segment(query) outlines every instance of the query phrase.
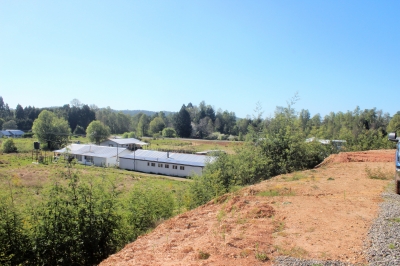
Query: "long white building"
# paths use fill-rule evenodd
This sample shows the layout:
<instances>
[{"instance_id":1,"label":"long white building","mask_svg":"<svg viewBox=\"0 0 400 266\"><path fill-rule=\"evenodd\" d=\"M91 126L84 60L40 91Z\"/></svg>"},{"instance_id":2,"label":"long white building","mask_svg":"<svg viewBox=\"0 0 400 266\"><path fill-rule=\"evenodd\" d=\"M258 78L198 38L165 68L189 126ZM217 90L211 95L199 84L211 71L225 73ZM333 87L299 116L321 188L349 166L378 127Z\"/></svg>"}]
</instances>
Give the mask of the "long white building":
<instances>
[{"instance_id":1,"label":"long white building","mask_svg":"<svg viewBox=\"0 0 400 266\"><path fill-rule=\"evenodd\" d=\"M124 169L150 173L184 177L193 175L194 174L201 175L204 167L208 163L215 159L209 156L166 152L147 150L138 150L128 155L121 155L119 159L119 168Z\"/></svg>"},{"instance_id":2,"label":"long white building","mask_svg":"<svg viewBox=\"0 0 400 266\"><path fill-rule=\"evenodd\" d=\"M103 166L108 167L118 165L117 160L118 156L126 155L131 153L131 151L125 148L109 147L93 145L76 144L72 144L62 149L54 151L55 154L62 154L72 156L76 159L78 163L89 165Z\"/></svg>"}]
</instances>

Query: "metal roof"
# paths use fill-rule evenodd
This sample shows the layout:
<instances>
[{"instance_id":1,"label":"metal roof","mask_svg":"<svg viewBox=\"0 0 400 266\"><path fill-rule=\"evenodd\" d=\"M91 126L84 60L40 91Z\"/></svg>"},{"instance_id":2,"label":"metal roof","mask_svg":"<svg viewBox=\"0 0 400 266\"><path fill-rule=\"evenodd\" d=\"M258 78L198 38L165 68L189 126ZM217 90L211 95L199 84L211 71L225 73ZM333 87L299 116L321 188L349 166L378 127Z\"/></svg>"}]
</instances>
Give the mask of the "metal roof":
<instances>
[{"instance_id":1,"label":"metal roof","mask_svg":"<svg viewBox=\"0 0 400 266\"><path fill-rule=\"evenodd\" d=\"M117 156L117 151L119 155L120 154L128 149L123 148L111 147L93 145L75 144L70 144L70 145L60 150L56 150L53 152L62 153L68 153L76 155L81 155L97 157L108 158Z\"/></svg>"},{"instance_id":2,"label":"metal roof","mask_svg":"<svg viewBox=\"0 0 400 266\"><path fill-rule=\"evenodd\" d=\"M322 139L318 139L314 137L313 137L306 139L306 141L307 143L315 141L321 142L319 143L324 144L326 145L332 143L330 142L335 143L344 143L347 141L343 140L330 140Z\"/></svg>"},{"instance_id":3,"label":"metal roof","mask_svg":"<svg viewBox=\"0 0 400 266\"><path fill-rule=\"evenodd\" d=\"M12 136L12 135L9 131L3 130L1 131L0 131L3 135L8 136Z\"/></svg>"},{"instance_id":4,"label":"metal roof","mask_svg":"<svg viewBox=\"0 0 400 266\"><path fill-rule=\"evenodd\" d=\"M6 131L10 132L12 135L22 135L25 133L23 131L19 130L11 130L7 129Z\"/></svg>"},{"instance_id":5,"label":"metal roof","mask_svg":"<svg viewBox=\"0 0 400 266\"><path fill-rule=\"evenodd\" d=\"M125 138L121 139L120 138L116 139L109 139L107 140L112 141L118 144L133 144L144 145L148 145L148 143L140 141L140 140L133 138Z\"/></svg>"},{"instance_id":6,"label":"metal roof","mask_svg":"<svg viewBox=\"0 0 400 266\"><path fill-rule=\"evenodd\" d=\"M131 154L120 156L120 158L124 158L149 161L167 163L186 165L200 166L204 166L208 162L212 162L216 158L211 156L199 155L189 154L164 152L151 150L137 150Z\"/></svg>"}]
</instances>

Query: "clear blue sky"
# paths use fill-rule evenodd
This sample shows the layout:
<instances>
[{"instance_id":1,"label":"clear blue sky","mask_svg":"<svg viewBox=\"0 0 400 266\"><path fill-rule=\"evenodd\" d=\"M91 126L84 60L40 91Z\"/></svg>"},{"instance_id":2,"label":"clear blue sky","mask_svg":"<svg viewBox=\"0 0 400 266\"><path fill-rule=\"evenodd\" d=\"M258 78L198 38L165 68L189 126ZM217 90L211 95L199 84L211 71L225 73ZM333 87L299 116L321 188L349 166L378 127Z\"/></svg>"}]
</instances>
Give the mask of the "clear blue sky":
<instances>
[{"instance_id":1,"label":"clear blue sky","mask_svg":"<svg viewBox=\"0 0 400 266\"><path fill-rule=\"evenodd\" d=\"M239 117L252 115L257 103L261 104L265 117L273 114L276 106L283 106L297 91L301 99L294 106L296 110L308 109L312 115L351 110L358 106L362 109L378 108L392 115L400 109L399 101L396 93L400 94L400 1L355 1L323 1L319 0L309 1L264 0L260 1L225 1L211 0L191 1L12 1L0 0L0 96L14 109L18 103L24 107L30 105L38 107L61 106L76 98L83 103L116 109L141 109L155 111L178 111L182 105L191 102L197 105L203 100L217 109L232 111Z\"/></svg>"}]
</instances>

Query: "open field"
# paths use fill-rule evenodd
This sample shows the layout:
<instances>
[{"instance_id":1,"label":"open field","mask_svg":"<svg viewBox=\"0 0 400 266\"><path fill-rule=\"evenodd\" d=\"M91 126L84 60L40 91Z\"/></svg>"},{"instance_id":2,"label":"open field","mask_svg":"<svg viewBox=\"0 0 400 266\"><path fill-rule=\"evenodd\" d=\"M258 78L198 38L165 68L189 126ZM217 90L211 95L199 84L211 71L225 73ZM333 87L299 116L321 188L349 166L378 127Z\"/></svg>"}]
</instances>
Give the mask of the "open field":
<instances>
[{"instance_id":1,"label":"open field","mask_svg":"<svg viewBox=\"0 0 400 266\"><path fill-rule=\"evenodd\" d=\"M145 149L156 149L154 150L163 149L169 149L177 151L185 151L193 153L208 150L222 150L229 154L235 153L235 148L241 146L244 142L232 141L211 140L193 139L166 139L168 138L160 139L155 139L145 138L142 140L151 144Z\"/></svg>"},{"instance_id":2,"label":"open field","mask_svg":"<svg viewBox=\"0 0 400 266\"><path fill-rule=\"evenodd\" d=\"M60 182L65 182L69 181L62 177L68 170L67 164L62 161L57 163L39 164L32 163L32 157L30 153L16 153L14 154L2 154L0 158L0 191L6 191L11 184L18 200L22 205L27 200L31 200L33 195L36 198L40 195L42 190L56 179ZM92 166L86 166L78 164L73 164L70 171L78 173L81 178L102 178L112 181L122 193L128 194L131 188L136 185L141 185L151 187L157 186L169 190L173 191L177 201L178 201L176 213L181 212L182 203L181 202L181 197L187 186L188 179L141 173L113 168L104 168Z\"/></svg>"},{"instance_id":3,"label":"open field","mask_svg":"<svg viewBox=\"0 0 400 266\"><path fill-rule=\"evenodd\" d=\"M342 262L363 265L367 262L364 251L364 244L368 244L367 233L378 213L379 205L382 201L381 193L386 190L393 190L394 158L394 150L342 153L331 157L318 168L279 176L252 186L246 187L234 193L225 195L198 208L167 220L150 233L127 245L123 250L103 261L101 265L271 265L281 256L328 261L337 260ZM321 264L300 264L304 265L323 265Z\"/></svg>"},{"instance_id":4,"label":"open field","mask_svg":"<svg viewBox=\"0 0 400 266\"><path fill-rule=\"evenodd\" d=\"M32 152L33 142L38 140L32 138L22 138L18 139L13 139L19 152L11 154L2 154L0 158L0 189L8 187L10 181L13 185L18 195L33 194L39 194L42 189L47 185L51 183L54 178L58 177L67 170L66 164L61 161L57 163L37 164L33 164ZM72 166L73 171L78 172L85 178L98 177L106 178L112 180L117 183L121 191L127 191L136 184L152 186L158 185L172 190L179 198L187 186L185 184L189 179L165 176L141 173L111 168L90 167L78 164ZM220 141L211 141L180 139L144 139L151 143L148 148L173 149L177 150L186 149L194 152L213 149L220 149L232 154L236 146L242 144L238 142ZM71 137L71 142L89 143L88 139L83 137ZM43 151L43 155L51 157L52 155L51 151ZM0 144L5 139L0 139ZM27 197L21 196L22 199Z\"/></svg>"},{"instance_id":5,"label":"open field","mask_svg":"<svg viewBox=\"0 0 400 266\"><path fill-rule=\"evenodd\" d=\"M241 146L244 142L234 141L211 140L193 139L165 138L154 139L152 138L144 138L141 140L150 144L145 149L165 149L177 151L185 151L194 153L196 152L208 150L222 150L229 154L235 153L235 148ZM13 139L17 147L18 151L23 153L30 152L33 147L33 142L38 140L34 138L21 138L19 139ZM72 143L76 143L87 144L91 142L87 139L89 138L79 136L81 137L71 137L69 141ZM0 138L0 148L2 143L5 139Z\"/></svg>"}]
</instances>

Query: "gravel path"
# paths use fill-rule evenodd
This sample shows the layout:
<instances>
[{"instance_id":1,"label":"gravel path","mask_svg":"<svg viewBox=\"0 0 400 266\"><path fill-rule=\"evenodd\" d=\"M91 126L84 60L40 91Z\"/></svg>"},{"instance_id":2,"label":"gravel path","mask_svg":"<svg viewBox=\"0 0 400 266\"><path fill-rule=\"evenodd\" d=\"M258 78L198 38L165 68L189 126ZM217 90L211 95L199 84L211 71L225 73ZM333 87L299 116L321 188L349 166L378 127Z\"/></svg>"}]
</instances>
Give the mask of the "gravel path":
<instances>
[{"instance_id":1,"label":"gravel path","mask_svg":"<svg viewBox=\"0 0 400 266\"><path fill-rule=\"evenodd\" d=\"M385 201L380 204L380 210L377 218L372 225L365 243L365 255L370 266L391 266L400 265L400 196L392 192L385 192L381 194ZM274 265L281 266L349 266L354 264L337 261L329 261L305 260L288 257L278 257L275 261Z\"/></svg>"},{"instance_id":2,"label":"gravel path","mask_svg":"<svg viewBox=\"0 0 400 266\"><path fill-rule=\"evenodd\" d=\"M400 195L393 193L386 192L381 195L385 200L380 206L380 212L377 218L371 227L368 235L371 242L365 253L370 266L380 265L378 266L391 265L400 265Z\"/></svg>"}]
</instances>

